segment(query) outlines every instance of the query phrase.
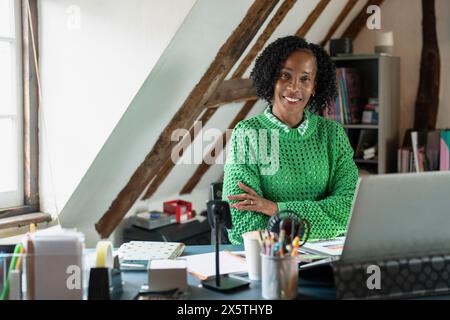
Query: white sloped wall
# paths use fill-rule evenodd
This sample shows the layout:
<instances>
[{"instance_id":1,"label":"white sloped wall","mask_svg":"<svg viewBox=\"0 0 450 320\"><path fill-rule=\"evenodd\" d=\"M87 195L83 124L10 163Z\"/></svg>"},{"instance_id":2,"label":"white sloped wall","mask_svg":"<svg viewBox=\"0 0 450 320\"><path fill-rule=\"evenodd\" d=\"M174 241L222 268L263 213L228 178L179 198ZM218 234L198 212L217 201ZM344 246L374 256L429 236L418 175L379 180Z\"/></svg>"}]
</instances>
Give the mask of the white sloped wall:
<instances>
[{"instance_id":1,"label":"white sloped wall","mask_svg":"<svg viewBox=\"0 0 450 320\"><path fill-rule=\"evenodd\" d=\"M115 197L126 184L131 176L150 150L159 135L204 73L215 56L218 50L241 21L252 1L239 1L239 5L230 6L228 1L199 0L195 4L172 40L130 103L123 102L128 108L97 155L59 215L62 226L76 227L85 233L88 245L99 238L93 226L107 209ZM112 87L108 92L113 98L121 89ZM125 64L130 63L131 57ZM80 131L83 126L80 122Z\"/></svg>"}]
</instances>

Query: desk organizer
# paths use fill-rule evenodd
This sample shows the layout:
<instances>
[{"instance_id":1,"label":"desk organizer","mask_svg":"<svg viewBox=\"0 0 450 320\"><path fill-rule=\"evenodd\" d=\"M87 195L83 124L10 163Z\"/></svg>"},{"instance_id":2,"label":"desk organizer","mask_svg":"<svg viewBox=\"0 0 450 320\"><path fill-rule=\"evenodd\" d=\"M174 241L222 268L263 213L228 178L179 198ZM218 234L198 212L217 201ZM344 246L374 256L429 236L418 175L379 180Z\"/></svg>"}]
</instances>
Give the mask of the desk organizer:
<instances>
[{"instance_id":1,"label":"desk organizer","mask_svg":"<svg viewBox=\"0 0 450 320\"><path fill-rule=\"evenodd\" d=\"M85 258L84 254L80 255L62 254L26 254L0 253L0 291L2 300L81 300L85 294L86 280L86 271L83 262Z\"/></svg>"},{"instance_id":2,"label":"desk organizer","mask_svg":"<svg viewBox=\"0 0 450 320\"><path fill-rule=\"evenodd\" d=\"M345 263L338 261L332 264L336 289L336 294L338 299L354 299L369 298L373 299L408 298L432 295L446 294L450 292L450 254L442 254L415 258L391 259L380 261L371 261L360 263ZM373 277L377 271L373 271L373 265L379 267L379 289L373 286L376 282Z\"/></svg>"}]
</instances>

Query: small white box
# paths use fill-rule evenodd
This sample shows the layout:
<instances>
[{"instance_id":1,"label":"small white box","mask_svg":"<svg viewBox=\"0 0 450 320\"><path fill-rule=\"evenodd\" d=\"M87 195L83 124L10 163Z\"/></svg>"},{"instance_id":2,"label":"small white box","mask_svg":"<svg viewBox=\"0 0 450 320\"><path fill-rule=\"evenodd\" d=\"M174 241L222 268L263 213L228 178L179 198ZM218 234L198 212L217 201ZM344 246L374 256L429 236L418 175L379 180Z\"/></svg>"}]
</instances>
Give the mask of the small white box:
<instances>
[{"instance_id":1,"label":"small white box","mask_svg":"<svg viewBox=\"0 0 450 320\"><path fill-rule=\"evenodd\" d=\"M148 287L150 291L165 291L174 289L178 289L183 290L187 289L187 265L185 260L163 259L165 260L153 260L149 261L148 268Z\"/></svg>"}]
</instances>

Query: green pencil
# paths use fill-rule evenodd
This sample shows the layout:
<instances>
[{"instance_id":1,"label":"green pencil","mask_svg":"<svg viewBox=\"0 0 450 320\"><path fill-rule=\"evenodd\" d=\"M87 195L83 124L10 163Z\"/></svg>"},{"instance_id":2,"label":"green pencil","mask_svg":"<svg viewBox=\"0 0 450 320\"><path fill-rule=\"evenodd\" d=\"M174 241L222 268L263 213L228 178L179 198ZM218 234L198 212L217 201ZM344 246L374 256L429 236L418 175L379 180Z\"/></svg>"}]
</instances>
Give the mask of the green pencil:
<instances>
[{"instance_id":1,"label":"green pencil","mask_svg":"<svg viewBox=\"0 0 450 320\"><path fill-rule=\"evenodd\" d=\"M8 276L7 277L6 282L1 294L1 300L7 300L8 296L9 288L9 276L11 271L16 269L17 258L21 251L22 245L21 243L20 243L15 246L14 253L9 266Z\"/></svg>"}]
</instances>

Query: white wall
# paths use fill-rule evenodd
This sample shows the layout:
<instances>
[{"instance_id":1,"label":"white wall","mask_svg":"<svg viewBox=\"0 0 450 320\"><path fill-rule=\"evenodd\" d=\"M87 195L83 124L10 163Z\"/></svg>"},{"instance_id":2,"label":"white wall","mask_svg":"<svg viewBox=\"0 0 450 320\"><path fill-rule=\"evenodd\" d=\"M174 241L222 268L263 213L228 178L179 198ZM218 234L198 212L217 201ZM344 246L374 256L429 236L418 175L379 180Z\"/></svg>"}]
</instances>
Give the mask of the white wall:
<instances>
[{"instance_id":1,"label":"white wall","mask_svg":"<svg viewBox=\"0 0 450 320\"><path fill-rule=\"evenodd\" d=\"M40 182L41 210L50 213L59 213L65 204L135 95L165 49L195 2L195 0L125 0L41 0L39 9L40 65L42 90L40 135Z\"/></svg>"},{"instance_id":2,"label":"white wall","mask_svg":"<svg viewBox=\"0 0 450 320\"><path fill-rule=\"evenodd\" d=\"M381 7L381 17L382 29L394 31L394 54L401 58L400 111L399 126L400 130L399 142L402 142L405 130L413 126L414 118L414 110L419 80L422 43L422 8L420 0L390 0L384 2ZM437 124L437 128L450 127L450 84L450 41L450 22L449 18L450 4L449 0L436 0L436 13L438 42L440 51L441 63L440 97ZM353 43L355 53L369 53L374 51L374 32L364 28Z\"/></svg>"}]
</instances>

